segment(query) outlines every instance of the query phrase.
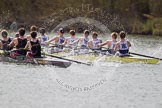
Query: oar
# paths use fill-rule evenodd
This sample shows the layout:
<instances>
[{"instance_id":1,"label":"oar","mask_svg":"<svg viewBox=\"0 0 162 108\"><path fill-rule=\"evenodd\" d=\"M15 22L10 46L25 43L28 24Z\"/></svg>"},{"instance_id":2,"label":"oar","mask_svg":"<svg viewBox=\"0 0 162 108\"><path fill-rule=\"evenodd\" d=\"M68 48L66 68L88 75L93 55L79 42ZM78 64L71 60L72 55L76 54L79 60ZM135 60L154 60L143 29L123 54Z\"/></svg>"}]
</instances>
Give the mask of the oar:
<instances>
[{"instance_id":1,"label":"oar","mask_svg":"<svg viewBox=\"0 0 162 108\"><path fill-rule=\"evenodd\" d=\"M48 56L60 59L65 60L72 62L79 63L77 64L82 64L90 66L93 64L91 64L78 61L65 58L57 56L55 56L51 54L46 54L44 55Z\"/></svg>"},{"instance_id":2,"label":"oar","mask_svg":"<svg viewBox=\"0 0 162 108\"><path fill-rule=\"evenodd\" d=\"M155 59L162 60L162 58L159 58L151 56L140 54L132 52L128 52L133 55L138 55L139 56L151 58Z\"/></svg>"},{"instance_id":3,"label":"oar","mask_svg":"<svg viewBox=\"0 0 162 108\"><path fill-rule=\"evenodd\" d=\"M65 46L60 44L60 45L55 44L51 43L49 44L53 45L48 47L60 47L64 48L62 47L72 49L74 49L70 46Z\"/></svg>"},{"instance_id":4,"label":"oar","mask_svg":"<svg viewBox=\"0 0 162 108\"><path fill-rule=\"evenodd\" d=\"M51 47L58 47L62 45L59 45L49 43L53 46L48 46Z\"/></svg>"}]
</instances>

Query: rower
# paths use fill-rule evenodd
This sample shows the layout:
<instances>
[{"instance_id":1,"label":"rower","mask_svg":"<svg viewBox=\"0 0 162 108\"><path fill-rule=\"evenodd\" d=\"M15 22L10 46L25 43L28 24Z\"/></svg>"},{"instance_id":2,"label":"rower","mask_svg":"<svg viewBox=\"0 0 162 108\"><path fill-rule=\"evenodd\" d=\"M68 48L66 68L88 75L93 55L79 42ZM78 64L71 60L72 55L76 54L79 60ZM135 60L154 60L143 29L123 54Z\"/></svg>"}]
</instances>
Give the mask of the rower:
<instances>
[{"instance_id":1,"label":"rower","mask_svg":"<svg viewBox=\"0 0 162 108\"><path fill-rule=\"evenodd\" d=\"M19 38L19 33L15 33L15 38Z\"/></svg>"},{"instance_id":2,"label":"rower","mask_svg":"<svg viewBox=\"0 0 162 108\"><path fill-rule=\"evenodd\" d=\"M54 45L51 49L52 52L58 52L62 51L63 47L62 43L63 44L65 40L65 37L63 36L64 34L64 29L62 28L61 27L58 31L58 36L56 36L53 38L45 42L46 43L48 44L52 42L53 40L54 44L53 42Z\"/></svg>"},{"instance_id":3,"label":"rower","mask_svg":"<svg viewBox=\"0 0 162 108\"><path fill-rule=\"evenodd\" d=\"M80 46L80 50L79 51L80 54L84 54L89 52L88 46L89 36L88 38L89 34L89 31L87 30L85 30L83 36L84 37L79 38L78 43L79 41Z\"/></svg>"},{"instance_id":4,"label":"rower","mask_svg":"<svg viewBox=\"0 0 162 108\"><path fill-rule=\"evenodd\" d=\"M13 40L9 37L8 38L8 34L7 30L2 30L1 33L2 39L0 41L0 46L2 50L7 50L7 51L12 49L11 46L10 48L8 44Z\"/></svg>"},{"instance_id":5,"label":"rower","mask_svg":"<svg viewBox=\"0 0 162 108\"><path fill-rule=\"evenodd\" d=\"M126 33L123 31L122 31L119 33L120 39L119 43L118 41L115 47L115 51L119 50L118 51L116 54L118 56L123 56L121 57L125 56L129 56L129 48L131 47L131 43L124 37L126 37Z\"/></svg>"},{"instance_id":6,"label":"rower","mask_svg":"<svg viewBox=\"0 0 162 108\"><path fill-rule=\"evenodd\" d=\"M25 33L25 29L24 28L20 28L19 31L19 36L20 34L19 38L15 38L11 41L9 45L10 47L15 46L16 48L17 49L11 52L11 56L24 55L25 56L27 51L25 50L24 49L27 43L27 38L24 37Z\"/></svg>"},{"instance_id":7,"label":"rower","mask_svg":"<svg viewBox=\"0 0 162 108\"><path fill-rule=\"evenodd\" d=\"M45 46L47 44L44 42L48 41L49 38L48 37L45 33L46 33L45 29L44 28L40 28L39 33L40 31L40 36L38 38L40 42L41 46Z\"/></svg>"},{"instance_id":8,"label":"rower","mask_svg":"<svg viewBox=\"0 0 162 108\"><path fill-rule=\"evenodd\" d=\"M118 34L116 32L112 32L111 35L111 40L107 40L107 41L99 44L98 46L101 47L105 45L107 45L108 51L107 49L106 55L114 55L116 52L114 49L116 45L117 41L116 39L117 39Z\"/></svg>"},{"instance_id":9,"label":"rower","mask_svg":"<svg viewBox=\"0 0 162 108\"><path fill-rule=\"evenodd\" d=\"M98 33L97 32L93 32L92 35L92 40L88 42L88 47L93 50L101 50L101 48L97 46L101 43L102 43L102 40L100 39L98 39Z\"/></svg>"},{"instance_id":10,"label":"rower","mask_svg":"<svg viewBox=\"0 0 162 108\"><path fill-rule=\"evenodd\" d=\"M89 33L89 32L90 31L86 30L85 29L83 37L77 39L76 41L72 42L72 44L78 44L79 43L80 44L80 48L79 53L83 54L88 53L89 48L88 50L88 45L89 37L88 39Z\"/></svg>"},{"instance_id":11,"label":"rower","mask_svg":"<svg viewBox=\"0 0 162 108\"><path fill-rule=\"evenodd\" d=\"M33 25L30 27L30 32L34 31L38 31L38 30L37 26ZM31 34L27 35L27 40L29 41L31 39L31 35L29 35Z\"/></svg>"},{"instance_id":12,"label":"rower","mask_svg":"<svg viewBox=\"0 0 162 108\"><path fill-rule=\"evenodd\" d=\"M38 39L36 38L37 36L37 32L33 31L29 34L31 35L31 40L27 42L27 45L26 43L25 49L29 49L29 53L28 51L26 56L30 58L32 57L35 58L40 58L41 56L41 46Z\"/></svg>"},{"instance_id":13,"label":"rower","mask_svg":"<svg viewBox=\"0 0 162 108\"><path fill-rule=\"evenodd\" d=\"M78 40L77 36L76 38L75 35L75 30L70 30L69 34L70 32L70 37L66 38L63 44L61 44L67 47L74 48L78 47L76 46L78 45L74 42Z\"/></svg>"},{"instance_id":14,"label":"rower","mask_svg":"<svg viewBox=\"0 0 162 108\"><path fill-rule=\"evenodd\" d=\"M88 45L89 37L88 39L89 33L89 31L87 30L85 30L83 35L84 36L80 38L74 42L72 43L79 43L82 50L83 49L88 47Z\"/></svg>"}]
</instances>

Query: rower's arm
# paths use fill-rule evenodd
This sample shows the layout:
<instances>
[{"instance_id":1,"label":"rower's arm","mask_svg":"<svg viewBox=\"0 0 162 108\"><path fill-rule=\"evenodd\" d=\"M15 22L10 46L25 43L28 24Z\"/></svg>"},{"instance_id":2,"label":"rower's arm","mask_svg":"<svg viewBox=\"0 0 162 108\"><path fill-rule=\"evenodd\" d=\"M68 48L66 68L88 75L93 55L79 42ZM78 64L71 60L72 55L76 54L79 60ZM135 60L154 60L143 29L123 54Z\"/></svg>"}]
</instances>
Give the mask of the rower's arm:
<instances>
[{"instance_id":1,"label":"rower's arm","mask_svg":"<svg viewBox=\"0 0 162 108\"><path fill-rule=\"evenodd\" d=\"M12 46L14 44L14 40L12 40L9 45L10 46Z\"/></svg>"},{"instance_id":2,"label":"rower's arm","mask_svg":"<svg viewBox=\"0 0 162 108\"><path fill-rule=\"evenodd\" d=\"M88 48L92 49L93 48L92 41L89 41L88 44Z\"/></svg>"},{"instance_id":3,"label":"rower's arm","mask_svg":"<svg viewBox=\"0 0 162 108\"><path fill-rule=\"evenodd\" d=\"M108 42L108 41L101 43L97 46L101 47L109 43Z\"/></svg>"},{"instance_id":4,"label":"rower's arm","mask_svg":"<svg viewBox=\"0 0 162 108\"><path fill-rule=\"evenodd\" d=\"M31 39L31 35L27 35L27 40L30 40Z\"/></svg>"},{"instance_id":5,"label":"rower's arm","mask_svg":"<svg viewBox=\"0 0 162 108\"><path fill-rule=\"evenodd\" d=\"M82 38L80 38L78 42L79 42L81 45L84 40L83 38Z\"/></svg>"},{"instance_id":6,"label":"rower's arm","mask_svg":"<svg viewBox=\"0 0 162 108\"><path fill-rule=\"evenodd\" d=\"M55 37L50 39L44 42L47 43L49 44L50 42L58 40L57 38L59 37Z\"/></svg>"},{"instance_id":7,"label":"rower's arm","mask_svg":"<svg viewBox=\"0 0 162 108\"><path fill-rule=\"evenodd\" d=\"M115 46L114 50L116 51L119 50L119 44L118 42Z\"/></svg>"},{"instance_id":8,"label":"rower's arm","mask_svg":"<svg viewBox=\"0 0 162 108\"><path fill-rule=\"evenodd\" d=\"M64 43L61 44L64 46L68 43L68 39L65 39Z\"/></svg>"},{"instance_id":9,"label":"rower's arm","mask_svg":"<svg viewBox=\"0 0 162 108\"><path fill-rule=\"evenodd\" d=\"M10 42L9 46L16 46L18 44L17 39L16 37L15 39L14 39Z\"/></svg>"},{"instance_id":10,"label":"rower's arm","mask_svg":"<svg viewBox=\"0 0 162 108\"><path fill-rule=\"evenodd\" d=\"M2 43L0 39L0 48L2 48Z\"/></svg>"},{"instance_id":11,"label":"rower's arm","mask_svg":"<svg viewBox=\"0 0 162 108\"><path fill-rule=\"evenodd\" d=\"M27 49L31 50L31 46L30 41L28 41L24 49Z\"/></svg>"},{"instance_id":12,"label":"rower's arm","mask_svg":"<svg viewBox=\"0 0 162 108\"><path fill-rule=\"evenodd\" d=\"M128 47L131 47L131 44L128 40Z\"/></svg>"}]
</instances>

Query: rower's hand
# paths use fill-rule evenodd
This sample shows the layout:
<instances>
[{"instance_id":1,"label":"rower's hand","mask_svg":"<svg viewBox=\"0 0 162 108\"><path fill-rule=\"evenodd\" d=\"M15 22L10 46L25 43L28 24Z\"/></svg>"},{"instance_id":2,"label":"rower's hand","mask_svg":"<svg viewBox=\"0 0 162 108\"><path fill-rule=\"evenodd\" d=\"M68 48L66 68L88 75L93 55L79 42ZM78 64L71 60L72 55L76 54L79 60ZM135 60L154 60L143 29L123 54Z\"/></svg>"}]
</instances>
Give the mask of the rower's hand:
<instances>
[{"instance_id":1,"label":"rower's hand","mask_svg":"<svg viewBox=\"0 0 162 108\"><path fill-rule=\"evenodd\" d=\"M45 41L44 44L46 45L50 45L48 44L50 43Z\"/></svg>"},{"instance_id":2,"label":"rower's hand","mask_svg":"<svg viewBox=\"0 0 162 108\"><path fill-rule=\"evenodd\" d=\"M73 45L73 43L69 43L69 45Z\"/></svg>"},{"instance_id":3,"label":"rower's hand","mask_svg":"<svg viewBox=\"0 0 162 108\"><path fill-rule=\"evenodd\" d=\"M98 44L97 47L100 48L101 46L101 44Z\"/></svg>"},{"instance_id":4,"label":"rower's hand","mask_svg":"<svg viewBox=\"0 0 162 108\"><path fill-rule=\"evenodd\" d=\"M12 49L13 47L9 44L7 44L7 47Z\"/></svg>"},{"instance_id":5,"label":"rower's hand","mask_svg":"<svg viewBox=\"0 0 162 108\"><path fill-rule=\"evenodd\" d=\"M65 46L63 44L59 44L59 46Z\"/></svg>"},{"instance_id":6,"label":"rower's hand","mask_svg":"<svg viewBox=\"0 0 162 108\"><path fill-rule=\"evenodd\" d=\"M7 43L7 47L10 47L12 45L8 44Z\"/></svg>"},{"instance_id":7,"label":"rower's hand","mask_svg":"<svg viewBox=\"0 0 162 108\"><path fill-rule=\"evenodd\" d=\"M22 48L22 50L28 50L28 48Z\"/></svg>"},{"instance_id":8,"label":"rower's hand","mask_svg":"<svg viewBox=\"0 0 162 108\"><path fill-rule=\"evenodd\" d=\"M62 46L65 46L67 44L61 43L56 45Z\"/></svg>"},{"instance_id":9,"label":"rower's hand","mask_svg":"<svg viewBox=\"0 0 162 108\"><path fill-rule=\"evenodd\" d=\"M29 48L21 48L18 50L30 51Z\"/></svg>"}]
</instances>

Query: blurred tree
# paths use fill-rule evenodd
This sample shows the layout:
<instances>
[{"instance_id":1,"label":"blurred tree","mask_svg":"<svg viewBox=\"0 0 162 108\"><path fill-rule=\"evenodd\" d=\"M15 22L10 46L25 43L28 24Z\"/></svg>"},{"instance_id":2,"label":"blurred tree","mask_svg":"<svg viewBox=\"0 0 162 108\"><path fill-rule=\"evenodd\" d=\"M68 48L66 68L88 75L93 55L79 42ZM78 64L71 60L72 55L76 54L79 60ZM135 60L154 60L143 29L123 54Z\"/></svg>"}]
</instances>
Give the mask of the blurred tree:
<instances>
[{"instance_id":1,"label":"blurred tree","mask_svg":"<svg viewBox=\"0 0 162 108\"><path fill-rule=\"evenodd\" d=\"M162 0L156 0L156 3L155 0L149 0L149 5L151 13L150 14L157 17L162 17Z\"/></svg>"},{"instance_id":2,"label":"blurred tree","mask_svg":"<svg viewBox=\"0 0 162 108\"><path fill-rule=\"evenodd\" d=\"M41 19L45 17L49 16L53 13L58 12L58 11L66 8L71 7L75 10L77 8L83 8L83 3L86 9L88 8L93 11L93 8L99 8L105 11L115 15L119 15L123 24L124 24L124 27L129 29L137 26L141 26L136 28L141 28L145 25L146 29L148 24L150 29L151 27L151 22L155 19L153 18L158 18L162 17L162 0L151 0L76 0L27 0L1 0L0 7L0 22L4 22L9 21L16 19L19 21L21 20L27 23L36 23ZM83 12L78 15L79 16L87 16L92 16L87 14L89 14L90 13ZM68 17L66 13L64 17ZM70 17L72 14L68 16ZM94 17L98 17L97 15ZM149 21L150 23L148 23L148 19ZM93 16L96 14L91 15ZM136 23L138 22L139 24Z\"/></svg>"}]
</instances>

